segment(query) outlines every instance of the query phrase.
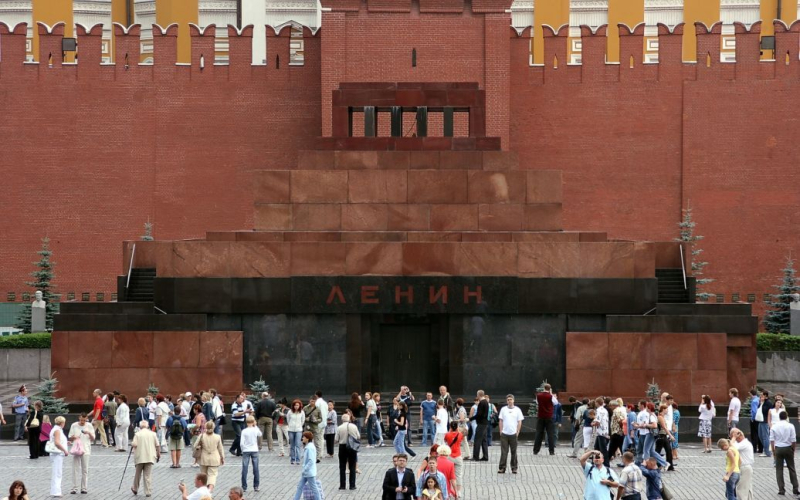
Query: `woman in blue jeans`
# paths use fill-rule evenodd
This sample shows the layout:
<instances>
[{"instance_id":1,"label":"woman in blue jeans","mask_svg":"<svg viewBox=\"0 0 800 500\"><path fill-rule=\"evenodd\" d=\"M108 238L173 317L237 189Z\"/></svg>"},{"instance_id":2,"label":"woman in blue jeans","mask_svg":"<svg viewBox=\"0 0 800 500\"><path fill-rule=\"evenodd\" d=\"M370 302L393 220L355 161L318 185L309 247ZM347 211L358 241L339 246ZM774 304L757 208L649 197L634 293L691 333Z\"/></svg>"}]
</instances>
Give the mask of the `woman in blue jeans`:
<instances>
[{"instance_id":1,"label":"woman in blue jeans","mask_svg":"<svg viewBox=\"0 0 800 500\"><path fill-rule=\"evenodd\" d=\"M406 440L405 440L407 429L407 406L405 403L399 402L398 417L393 421L396 425L397 431L393 441L394 448L398 454L404 453L412 456L416 456L414 451L406 447Z\"/></svg>"},{"instance_id":2,"label":"woman in blue jeans","mask_svg":"<svg viewBox=\"0 0 800 500\"><path fill-rule=\"evenodd\" d=\"M646 410L648 413L648 422L647 427L649 431L645 436L643 455L643 459L645 460L650 457L654 458L657 462L659 466L667 467L667 462L655 450L656 439L657 437L658 421L655 412L655 405L649 401L646 406ZM655 429L656 431L650 430Z\"/></svg>"},{"instance_id":3,"label":"woman in blue jeans","mask_svg":"<svg viewBox=\"0 0 800 500\"><path fill-rule=\"evenodd\" d=\"M290 459L291 465L300 464L300 446L305 418L305 414L302 409L302 403L299 399L295 399L292 403L290 411L287 414L287 429L289 437Z\"/></svg>"},{"instance_id":4,"label":"woman in blue jeans","mask_svg":"<svg viewBox=\"0 0 800 500\"><path fill-rule=\"evenodd\" d=\"M736 487L739 481L740 475L740 471L739 464L740 460L738 451L735 447L731 446L729 440L723 438L718 441L718 447L726 453L726 472L723 478L726 490L726 500L737 500L736 491Z\"/></svg>"}]
</instances>

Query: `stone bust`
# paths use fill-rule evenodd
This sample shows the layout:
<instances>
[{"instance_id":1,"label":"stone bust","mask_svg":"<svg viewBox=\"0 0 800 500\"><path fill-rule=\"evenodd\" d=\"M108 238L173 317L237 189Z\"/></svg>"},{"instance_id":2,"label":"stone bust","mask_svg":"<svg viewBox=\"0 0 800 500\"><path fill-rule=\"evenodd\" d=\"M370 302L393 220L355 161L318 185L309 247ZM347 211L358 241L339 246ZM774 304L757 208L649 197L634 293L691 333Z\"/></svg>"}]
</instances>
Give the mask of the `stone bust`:
<instances>
[{"instance_id":1,"label":"stone bust","mask_svg":"<svg viewBox=\"0 0 800 500\"><path fill-rule=\"evenodd\" d=\"M46 303L43 299L43 294L42 292L37 290L35 293L35 298L31 305L32 308L42 308L42 309L46 308Z\"/></svg>"},{"instance_id":2,"label":"stone bust","mask_svg":"<svg viewBox=\"0 0 800 500\"><path fill-rule=\"evenodd\" d=\"M800 310L800 294L796 293L791 295L792 299L792 301L790 304L790 309L793 310Z\"/></svg>"}]
</instances>

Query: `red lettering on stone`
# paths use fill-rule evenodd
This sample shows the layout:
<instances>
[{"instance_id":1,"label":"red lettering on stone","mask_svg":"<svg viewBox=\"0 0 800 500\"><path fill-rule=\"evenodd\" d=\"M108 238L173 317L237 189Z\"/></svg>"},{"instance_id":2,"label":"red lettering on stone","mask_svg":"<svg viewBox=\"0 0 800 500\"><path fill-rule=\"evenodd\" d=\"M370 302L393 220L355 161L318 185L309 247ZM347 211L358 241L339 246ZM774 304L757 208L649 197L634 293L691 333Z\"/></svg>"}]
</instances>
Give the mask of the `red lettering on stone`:
<instances>
[{"instance_id":1,"label":"red lettering on stone","mask_svg":"<svg viewBox=\"0 0 800 500\"><path fill-rule=\"evenodd\" d=\"M405 292L402 291L400 286L395 286L395 304L400 304L402 297L406 297L408 304L413 304L413 289L410 285Z\"/></svg>"},{"instance_id":2,"label":"red lettering on stone","mask_svg":"<svg viewBox=\"0 0 800 500\"><path fill-rule=\"evenodd\" d=\"M429 291L429 300L430 304L434 304L441 299L442 304L448 304L448 286L440 286L437 291L434 286L430 286Z\"/></svg>"},{"instance_id":3,"label":"red lettering on stone","mask_svg":"<svg viewBox=\"0 0 800 500\"><path fill-rule=\"evenodd\" d=\"M482 301L482 288L480 285L476 287L476 291L470 291L468 286L464 286L464 304L468 304L471 297L474 297L476 300L476 304L480 304Z\"/></svg>"},{"instance_id":4,"label":"red lettering on stone","mask_svg":"<svg viewBox=\"0 0 800 500\"><path fill-rule=\"evenodd\" d=\"M338 286L334 285L331 290L327 299L325 303L329 305L333 303L334 298L338 299L339 303L346 304L346 301L343 295L341 288Z\"/></svg>"},{"instance_id":5,"label":"red lettering on stone","mask_svg":"<svg viewBox=\"0 0 800 500\"><path fill-rule=\"evenodd\" d=\"M375 295L378 290L378 286L361 286L361 304L379 304L379 299Z\"/></svg>"}]
</instances>

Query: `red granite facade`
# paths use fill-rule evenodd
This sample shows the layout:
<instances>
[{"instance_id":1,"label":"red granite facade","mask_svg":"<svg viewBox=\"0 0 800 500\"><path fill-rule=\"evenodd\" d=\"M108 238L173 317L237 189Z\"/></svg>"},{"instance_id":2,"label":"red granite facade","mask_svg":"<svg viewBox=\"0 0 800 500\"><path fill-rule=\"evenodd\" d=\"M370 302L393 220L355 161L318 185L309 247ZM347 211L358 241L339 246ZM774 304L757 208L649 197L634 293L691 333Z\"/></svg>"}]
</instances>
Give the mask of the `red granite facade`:
<instances>
[{"instance_id":1,"label":"red granite facade","mask_svg":"<svg viewBox=\"0 0 800 500\"><path fill-rule=\"evenodd\" d=\"M682 208L692 206L715 283L712 290L726 299L770 292L786 253L799 250L800 230L792 221L800 202L783 166L798 163L791 110L796 108L799 28L776 22L776 53L789 55L777 62L759 61L759 26L737 28L737 63L719 63L719 28L684 26L659 32L659 64L642 64L642 29L619 28L621 53L634 56L634 66L604 64L605 29L583 32L584 58L581 66L566 66L566 31L545 31L545 66L529 66L529 32L513 32L502 1L464 11L463 2L421 2L419 13L412 16L407 5L387 10L374 3L330 1L319 33L305 32L305 66L275 65L288 59L288 30L270 38L267 66L250 66L250 31L230 31L230 64L199 66L200 53L210 50L214 29L193 33L193 64L176 66L176 28L155 31L153 65L123 64L138 57L139 29L117 30L117 65L101 65L99 28L79 29L79 64L62 64L59 47L63 29L40 33L40 61L52 54L52 65L24 64L25 28L0 26L0 74L5 202L0 208L0 254L5 272L0 275L0 298L21 291L41 236L49 235L59 268L58 282L61 293L113 292L113 275L119 272L112 249L120 240L138 237L146 220L153 221L157 239L199 238L208 230L232 230L253 227L251 186L256 171L294 168L298 151L311 149L317 136L331 134L338 84L355 81L476 82L485 94L487 135L501 138L503 149L518 153L523 169L564 170L565 192L573 202L563 212L564 228L605 231L614 239L668 240L674 237ZM709 53L710 64L682 63L682 30L698 29L698 53ZM48 202L29 209L33 174L39 191L48 193ZM417 50L416 66L411 65L411 50Z\"/></svg>"}]
</instances>

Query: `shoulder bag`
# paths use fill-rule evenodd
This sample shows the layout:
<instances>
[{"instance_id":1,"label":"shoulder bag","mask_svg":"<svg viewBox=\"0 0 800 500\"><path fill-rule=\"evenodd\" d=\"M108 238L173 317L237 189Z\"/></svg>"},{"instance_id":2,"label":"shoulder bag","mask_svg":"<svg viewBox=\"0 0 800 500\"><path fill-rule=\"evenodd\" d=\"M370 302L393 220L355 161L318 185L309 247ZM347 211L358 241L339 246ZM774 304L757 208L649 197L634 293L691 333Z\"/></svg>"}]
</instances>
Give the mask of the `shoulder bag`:
<instances>
[{"instance_id":1,"label":"shoulder bag","mask_svg":"<svg viewBox=\"0 0 800 500\"><path fill-rule=\"evenodd\" d=\"M361 444L359 440L349 434L349 426L353 424L349 424L347 430L348 428L348 437L346 446L348 450L354 452L358 452L360 448Z\"/></svg>"},{"instance_id":2,"label":"shoulder bag","mask_svg":"<svg viewBox=\"0 0 800 500\"><path fill-rule=\"evenodd\" d=\"M33 418L32 418L31 422L28 427L31 428L36 428L40 426L40 422L38 418L37 417L38 413L35 413Z\"/></svg>"},{"instance_id":3,"label":"shoulder bag","mask_svg":"<svg viewBox=\"0 0 800 500\"><path fill-rule=\"evenodd\" d=\"M45 452L49 454L57 454L61 453L61 450L57 447L56 446L52 439L52 434L50 438L46 443L45 448Z\"/></svg>"},{"instance_id":4,"label":"shoulder bag","mask_svg":"<svg viewBox=\"0 0 800 500\"><path fill-rule=\"evenodd\" d=\"M200 460L202 453L202 442L203 438L202 433L193 449L192 455L193 459L197 462Z\"/></svg>"}]
</instances>

